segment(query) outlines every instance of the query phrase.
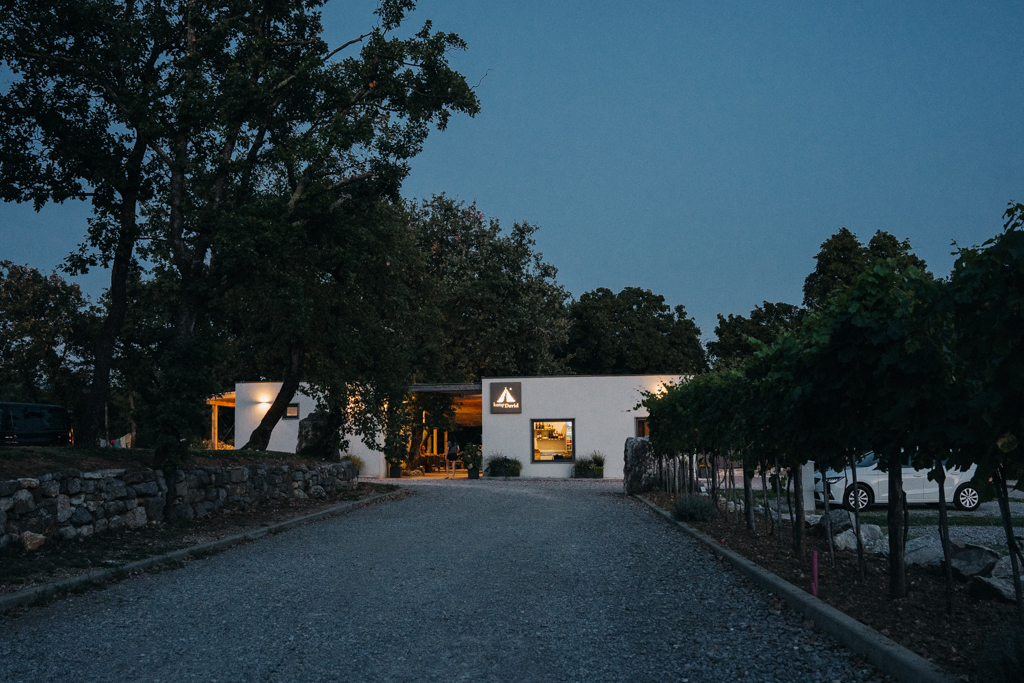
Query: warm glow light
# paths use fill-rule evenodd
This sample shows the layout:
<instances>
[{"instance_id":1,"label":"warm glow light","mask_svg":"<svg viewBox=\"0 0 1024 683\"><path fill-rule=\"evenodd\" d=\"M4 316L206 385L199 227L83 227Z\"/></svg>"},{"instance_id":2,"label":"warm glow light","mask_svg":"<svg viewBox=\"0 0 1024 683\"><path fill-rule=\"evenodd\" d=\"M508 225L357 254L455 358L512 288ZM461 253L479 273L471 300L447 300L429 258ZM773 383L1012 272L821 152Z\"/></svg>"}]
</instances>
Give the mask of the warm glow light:
<instances>
[{"instance_id":1,"label":"warm glow light","mask_svg":"<svg viewBox=\"0 0 1024 683\"><path fill-rule=\"evenodd\" d=\"M263 408L268 410L271 404L269 401L263 401L258 404Z\"/></svg>"}]
</instances>

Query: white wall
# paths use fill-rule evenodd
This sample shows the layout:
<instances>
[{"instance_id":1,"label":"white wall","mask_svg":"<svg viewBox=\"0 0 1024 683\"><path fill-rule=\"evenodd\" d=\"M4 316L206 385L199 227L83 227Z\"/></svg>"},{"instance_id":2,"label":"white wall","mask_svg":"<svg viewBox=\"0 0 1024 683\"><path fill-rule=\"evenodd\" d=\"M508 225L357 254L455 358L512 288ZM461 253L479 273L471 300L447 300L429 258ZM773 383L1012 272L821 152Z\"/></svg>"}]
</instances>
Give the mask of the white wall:
<instances>
[{"instance_id":1,"label":"white wall","mask_svg":"<svg viewBox=\"0 0 1024 683\"><path fill-rule=\"evenodd\" d=\"M524 464L521 476L562 478L571 476L572 464L565 462L533 462L533 420L575 420L574 451L577 458L600 450L606 457L604 478L623 478L623 452L625 440L635 434L635 418L648 416L645 408L637 407L644 391L655 391L663 385L680 381L682 376L666 375L629 375L625 376L572 376L533 378L482 378L483 407L483 449L485 460L490 453L499 452L518 459ZM522 382L521 414L490 414L490 383L503 381Z\"/></svg>"},{"instance_id":2,"label":"white wall","mask_svg":"<svg viewBox=\"0 0 1024 683\"><path fill-rule=\"evenodd\" d=\"M257 427L279 391L282 383L278 382L245 382L235 384L235 447L239 448L246 443L253 430ZM268 450L296 453L299 420L306 417L316 409L315 400L303 393L304 383L290 402L299 404L299 419L283 419L278 422L274 429L268 446ZM361 458L365 462L360 476L364 478L382 478L386 472L382 454L367 448L359 435L348 435L350 446L348 452Z\"/></svg>"}]
</instances>

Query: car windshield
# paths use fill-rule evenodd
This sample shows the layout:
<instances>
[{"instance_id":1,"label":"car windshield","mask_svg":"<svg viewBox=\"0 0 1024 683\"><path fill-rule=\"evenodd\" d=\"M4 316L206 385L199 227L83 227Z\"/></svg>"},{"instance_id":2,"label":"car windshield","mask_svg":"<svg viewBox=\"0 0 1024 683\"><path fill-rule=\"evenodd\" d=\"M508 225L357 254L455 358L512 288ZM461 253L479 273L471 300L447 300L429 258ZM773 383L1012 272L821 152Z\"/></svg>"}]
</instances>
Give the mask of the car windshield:
<instances>
[{"instance_id":1,"label":"car windshield","mask_svg":"<svg viewBox=\"0 0 1024 683\"><path fill-rule=\"evenodd\" d=\"M857 464L858 468L867 468L873 466L876 462L876 458L874 452L868 452L859 459Z\"/></svg>"}]
</instances>

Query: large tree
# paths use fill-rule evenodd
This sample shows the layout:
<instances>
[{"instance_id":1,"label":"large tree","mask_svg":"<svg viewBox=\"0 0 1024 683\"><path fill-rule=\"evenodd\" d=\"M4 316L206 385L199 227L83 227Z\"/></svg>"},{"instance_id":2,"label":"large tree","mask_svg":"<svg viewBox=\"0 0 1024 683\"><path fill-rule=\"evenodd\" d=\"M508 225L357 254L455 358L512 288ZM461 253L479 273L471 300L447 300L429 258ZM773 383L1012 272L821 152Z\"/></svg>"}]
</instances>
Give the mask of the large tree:
<instances>
[{"instance_id":1,"label":"large tree","mask_svg":"<svg viewBox=\"0 0 1024 683\"><path fill-rule=\"evenodd\" d=\"M730 314L726 317L718 315L718 323L715 329L717 339L707 343L707 348L715 368L732 367L740 365L757 351L757 343L770 346L783 334L798 329L805 311L797 306L785 303L773 303L766 301L761 305L755 307L748 317Z\"/></svg>"},{"instance_id":2,"label":"large tree","mask_svg":"<svg viewBox=\"0 0 1024 683\"><path fill-rule=\"evenodd\" d=\"M341 203L368 184L375 193L394 196L408 168L406 160L418 152L432 124L444 128L452 111L477 112L477 101L462 76L448 67L448 52L465 47L458 36L433 31L430 22L408 39L393 35L414 3L410 0L383 0L377 11L377 25L334 48L321 39L320 2L122 2L114 0L5 1L0 14L0 59L16 76L0 98L0 188L7 199L43 202L90 196L96 212L81 256L70 264L79 268L98 262L113 266L107 328L98 346L91 415L94 419L108 384L110 357L128 305L124 290L139 238L148 237L146 257L163 265L175 303L173 332L163 350L165 387L158 460L171 467L181 459L189 436L185 404L198 400L195 334L212 301L239 282L252 234L291 229L305 220L304 205L315 199Z\"/></svg>"},{"instance_id":3,"label":"large tree","mask_svg":"<svg viewBox=\"0 0 1024 683\"><path fill-rule=\"evenodd\" d=\"M556 280L557 270L537 252L534 237L538 227L525 222L514 224L510 230L504 230L496 219L488 219L478 208L442 195L409 206L411 224L426 262L429 291L422 305L434 312L422 323L433 328L415 374L419 381L478 381L481 376L554 374L562 369L555 355L567 338L565 304L568 294Z\"/></svg>"},{"instance_id":4,"label":"large tree","mask_svg":"<svg viewBox=\"0 0 1024 683\"><path fill-rule=\"evenodd\" d=\"M708 369L705 353L700 341L700 329L681 304L672 309L662 296L642 288L627 287L617 294L604 287L584 294L569 307L570 328L566 363L571 370L580 374L647 374L652 373L697 374Z\"/></svg>"},{"instance_id":5,"label":"large tree","mask_svg":"<svg viewBox=\"0 0 1024 683\"><path fill-rule=\"evenodd\" d=\"M820 251L815 257L816 262L815 269L804 279L804 306L814 311L825 306L829 299L850 286L856 277L868 267L879 262L887 262L899 274L913 267L922 272L927 272L924 260L911 253L912 247L908 239L900 240L890 233L879 230L870 239L867 245L863 245L855 234L844 227L821 244Z\"/></svg>"}]
</instances>

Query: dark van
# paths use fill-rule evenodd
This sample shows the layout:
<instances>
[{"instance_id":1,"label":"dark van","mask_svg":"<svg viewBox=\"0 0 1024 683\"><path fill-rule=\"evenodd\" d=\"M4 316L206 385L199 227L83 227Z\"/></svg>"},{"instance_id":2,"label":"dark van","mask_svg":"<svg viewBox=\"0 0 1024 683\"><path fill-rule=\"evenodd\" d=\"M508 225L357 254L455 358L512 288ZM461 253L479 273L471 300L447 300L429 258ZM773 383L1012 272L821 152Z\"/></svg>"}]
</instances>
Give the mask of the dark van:
<instances>
[{"instance_id":1,"label":"dark van","mask_svg":"<svg viewBox=\"0 0 1024 683\"><path fill-rule=\"evenodd\" d=\"M73 444L73 432L68 411L61 406L40 404L0 402L0 445L68 446Z\"/></svg>"}]
</instances>

